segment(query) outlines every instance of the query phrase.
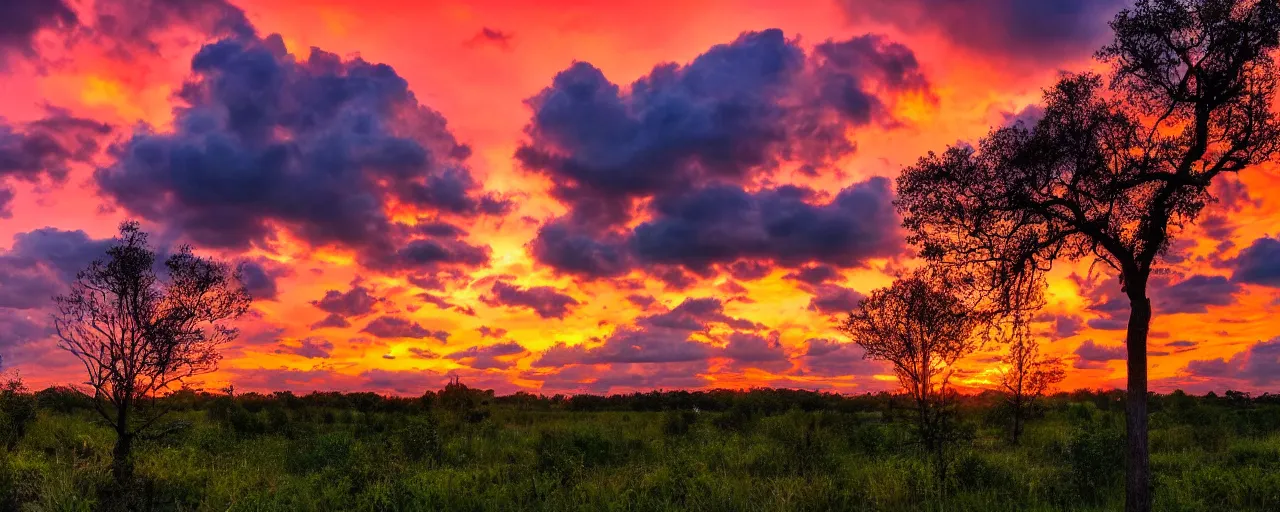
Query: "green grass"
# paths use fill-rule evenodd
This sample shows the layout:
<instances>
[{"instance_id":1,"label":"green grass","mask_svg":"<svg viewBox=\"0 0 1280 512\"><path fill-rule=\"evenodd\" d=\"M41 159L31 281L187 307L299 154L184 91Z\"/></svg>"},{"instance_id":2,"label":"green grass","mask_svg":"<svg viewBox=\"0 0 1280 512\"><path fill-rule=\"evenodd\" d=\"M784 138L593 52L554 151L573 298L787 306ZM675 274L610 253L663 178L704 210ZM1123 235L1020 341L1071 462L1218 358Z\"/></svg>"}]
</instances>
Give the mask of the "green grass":
<instances>
[{"instance_id":1,"label":"green grass","mask_svg":"<svg viewBox=\"0 0 1280 512\"><path fill-rule=\"evenodd\" d=\"M929 460L911 443L907 424L877 411L790 410L773 413L662 411L574 411L556 406L530 410L503 404L480 404L487 418L432 407L383 412L319 407L239 406L214 413L208 403L172 415L190 426L161 440L140 442L136 455L137 487L130 508L141 510L208 511L309 511L528 510L573 511L721 510L728 511L838 510L995 511L1116 510L1123 507L1120 413L1060 400L1028 427L1021 445L1010 445L1000 424L985 419L982 409L966 413L974 438L952 450L946 484L937 483ZM1157 510L1280 510L1280 432L1235 413L1201 418L1180 414L1154 420L1151 436ZM7 508L30 511L100 510L111 494L110 455L114 435L87 411L40 409L25 435L5 456L0 482Z\"/></svg>"}]
</instances>

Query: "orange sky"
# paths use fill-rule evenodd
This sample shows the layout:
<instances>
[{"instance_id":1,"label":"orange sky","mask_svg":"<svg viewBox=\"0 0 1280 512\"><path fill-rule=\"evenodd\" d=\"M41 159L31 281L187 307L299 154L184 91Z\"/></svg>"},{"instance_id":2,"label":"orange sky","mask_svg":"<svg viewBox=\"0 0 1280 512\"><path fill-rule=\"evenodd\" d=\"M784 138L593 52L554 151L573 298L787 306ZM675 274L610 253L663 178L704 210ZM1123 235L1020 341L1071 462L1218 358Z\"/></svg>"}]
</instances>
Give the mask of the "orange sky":
<instances>
[{"instance_id":1,"label":"orange sky","mask_svg":"<svg viewBox=\"0 0 1280 512\"><path fill-rule=\"evenodd\" d=\"M816 297L848 289L863 294L891 282L893 273L916 264L906 251L872 254L853 264L835 265L836 278L810 285L787 275L823 261L787 262L756 257L767 267L762 277L734 278L725 259L701 275L689 267L684 285L666 284L643 263L604 278L575 274L538 259L533 249L540 227L573 214L575 198L556 193L563 180L513 157L522 145L542 147L530 131L534 98L575 62L590 63L626 96L630 85L666 62L686 66L715 46L732 43L744 32L777 28L810 59L822 43L881 33L881 44L898 43L913 57L927 87L901 88L864 70L866 91L883 104L882 121L836 125L841 137L856 146L813 173L802 172L798 159L783 158L775 170L751 170L747 191L795 183L819 192L807 202L823 205L843 189L879 177L891 178L923 154L977 138L1034 103L1061 71L1098 67L1088 59L1117 1L1090 0L1077 10L1006 9L1008 1L981 2L998 15L949 21L947 9L929 10L932 0L910 0L891 8L884 2L818 1L795 4L768 1L622 2L584 0L383 2L355 0L176 2L220 6L188 16L161 16L161 0L102 0L70 4L79 19L75 28L48 26L6 49L0 84L0 115L20 132L54 108L113 126L91 158L72 161L66 179L0 177L14 192L7 218L0 219L0 247L10 247L0 283L0 354L34 386L77 381L78 364L47 333L48 304L21 296L65 289L52 264L27 261L16 246L22 235L47 226L105 239L124 218L137 218L164 243L195 242L199 250L229 259L254 261L272 274L278 294L273 300L258 300L218 371L201 382L209 388L234 383L238 389L359 389L412 394L441 385L448 373L500 390L615 392L646 388L784 386L859 392L894 387L892 371L858 357L859 349L812 340L847 341L835 329L836 317L813 304ZM447 133L472 151L456 161L474 179L473 198L486 193L510 202L500 214L443 213L383 197L378 206L386 217L411 224L431 217L465 230L460 241L489 250L486 262L449 267L459 273L435 291L402 267L371 265L363 244L317 243L300 220L265 218L271 236L232 246L199 243L206 239L141 210L151 200L104 191L94 169L114 176L131 170L119 154L136 134L172 134L183 81L193 80L192 59L201 46L228 35L218 21L242 8L261 42L278 33L292 58L304 61L313 46L344 58L386 64L405 80L417 103L444 116ZM1266 342L1280 336L1278 279L1260 283L1240 278L1235 257L1258 239L1280 236L1280 167L1248 169L1232 187L1217 190L1224 201L1205 210L1214 230L1194 226L1180 236L1178 263L1167 263L1170 305L1153 322L1151 377L1154 388L1279 390L1280 378L1261 377L1259 368L1280 366ZM1105 311L1099 311L1115 278L1092 276L1087 263L1061 266L1052 274L1049 305L1038 328L1046 351L1064 358L1070 368L1063 388L1120 386L1125 375L1120 330L1107 330ZM683 300L717 298L723 310L689 317L699 325L671 340L671 331L655 332L653 317L676 318ZM347 327L321 327L325 293L344 294L363 289L371 302L342 317ZM962 363L961 383L981 387L994 381L1002 347L992 346ZM145 30L124 34L101 28L104 11L151 21ZM1026 22L1083 27L1076 31L1041 35L1013 25ZM369 325L384 317L421 326L381 336ZM658 219L642 206L657 196L636 196L639 201L625 229ZM1211 287L1176 286L1197 275ZM448 302L434 305L420 296L425 290ZM18 282L44 282L45 288L22 288ZM645 307L633 295L656 299ZM502 285L516 298L498 296Z\"/></svg>"}]
</instances>

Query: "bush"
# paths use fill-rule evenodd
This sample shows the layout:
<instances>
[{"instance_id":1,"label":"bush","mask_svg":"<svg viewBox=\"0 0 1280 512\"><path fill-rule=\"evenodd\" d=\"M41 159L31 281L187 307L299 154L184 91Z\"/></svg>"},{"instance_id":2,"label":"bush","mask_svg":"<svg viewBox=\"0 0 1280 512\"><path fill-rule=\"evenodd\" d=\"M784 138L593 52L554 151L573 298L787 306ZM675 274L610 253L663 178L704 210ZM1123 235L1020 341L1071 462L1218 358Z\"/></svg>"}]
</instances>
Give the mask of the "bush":
<instances>
[{"instance_id":1,"label":"bush","mask_svg":"<svg viewBox=\"0 0 1280 512\"><path fill-rule=\"evenodd\" d=\"M428 416L424 418L415 417L406 422L405 426L398 430L396 434L396 439L401 452L408 460L416 462L427 461L438 463L442 459L443 447L438 421L434 417Z\"/></svg>"},{"instance_id":2,"label":"bush","mask_svg":"<svg viewBox=\"0 0 1280 512\"><path fill-rule=\"evenodd\" d=\"M293 474L304 474L317 472L331 466L342 466L346 465L351 455L353 444L353 440L350 435L344 432L331 432L313 438L291 442L285 458L285 468Z\"/></svg>"},{"instance_id":3,"label":"bush","mask_svg":"<svg viewBox=\"0 0 1280 512\"><path fill-rule=\"evenodd\" d=\"M0 386L0 440L8 450L13 450L17 444L26 434L28 428L36 417L36 400L34 396L28 393L26 388L20 379L16 377Z\"/></svg>"},{"instance_id":4,"label":"bush","mask_svg":"<svg viewBox=\"0 0 1280 512\"><path fill-rule=\"evenodd\" d=\"M1084 499L1095 502L1106 496L1116 483L1122 481L1122 472L1124 468L1125 440L1123 431L1101 424L1094 424L1089 427L1077 429L1067 443L1065 456L1071 480L1079 496Z\"/></svg>"},{"instance_id":5,"label":"bush","mask_svg":"<svg viewBox=\"0 0 1280 512\"><path fill-rule=\"evenodd\" d=\"M682 436L688 434L697 421L699 414L691 410L670 410L665 413L662 426L664 434L668 436Z\"/></svg>"}]
</instances>

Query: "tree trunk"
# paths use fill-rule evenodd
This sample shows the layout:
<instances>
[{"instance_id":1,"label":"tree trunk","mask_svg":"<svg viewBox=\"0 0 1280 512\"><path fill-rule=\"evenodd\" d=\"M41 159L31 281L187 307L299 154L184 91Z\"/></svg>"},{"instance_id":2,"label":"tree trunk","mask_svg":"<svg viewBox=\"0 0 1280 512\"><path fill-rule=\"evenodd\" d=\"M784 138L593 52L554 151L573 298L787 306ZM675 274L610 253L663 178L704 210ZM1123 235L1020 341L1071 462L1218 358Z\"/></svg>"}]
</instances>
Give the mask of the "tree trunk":
<instances>
[{"instance_id":1,"label":"tree trunk","mask_svg":"<svg viewBox=\"0 0 1280 512\"><path fill-rule=\"evenodd\" d=\"M1126 335L1128 384L1126 406L1127 455L1126 460L1126 512L1149 512L1152 508L1151 497L1148 437L1148 416L1147 341L1152 312L1150 300L1144 296L1131 297L1131 311Z\"/></svg>"},{"instance_id":2,"label":"tree trunk","mask_svg":"<svg viewBox=\"0 0 1280 512\"><path fill-rule=\"evenodd\" d=\"M130 403L126 401L117 407L117 421L116 425L117 437L113 453L112 470L115 483L122 488L127 484L132 477L133 468L131 456L131 446L132 436L129 430L129 411Z\"/></svg>"},{"instance_id":3,"label":"tree trunk","mask_svg":"<svg viewBox=\"0 0 1280 512\"><path fill-rule=\"evenodd\" d=\"M1022 423L1023 409L1024 405L1019 401L1014 403L1013 420L1012 444L1018 446L1023 427Z\"/></svg>"},{"instance_id":4,"label":"tree trunk","mask_svg":"<svg viewBox=\"0 0 1280 512\"><path fill-rule=\"evenodd\" d=\"M117 438L113 453L112 473L116 484L122 487L126 485L132 477L133 469L133 462L131 458L131 446L132 436L126 432L117 432Z\"/></svg>"}]
</instances>

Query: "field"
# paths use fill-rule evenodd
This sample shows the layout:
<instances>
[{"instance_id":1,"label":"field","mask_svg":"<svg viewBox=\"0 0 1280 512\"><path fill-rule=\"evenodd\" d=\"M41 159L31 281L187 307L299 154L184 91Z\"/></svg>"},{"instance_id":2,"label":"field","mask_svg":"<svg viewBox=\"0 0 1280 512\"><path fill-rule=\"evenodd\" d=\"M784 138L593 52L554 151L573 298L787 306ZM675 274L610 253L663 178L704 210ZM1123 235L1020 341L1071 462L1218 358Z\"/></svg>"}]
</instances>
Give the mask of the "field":
<instances>
[{"instance_id":1,"label":"field","mask_svg":"<svg viewBox=\"0 0 1280 512\"><path fill-rule=\"evenodd\" d=\"M252 511L577 510L975 510L1117 510L1123 506L1123 433L1121 393L1078 392L1046 398L1018 446L1011 445L998 395L967 396L959 405L961 440L948 454L945 481L939 482L933 464L914 443L906 405L888 394L851 397L781 390L652 393L622 396L537 397L524 394L502 397L459 386L418 398L385 398L370 394L235 395L182 392L167 398L166 434L136 446L136 486L123 493L113 491L110 467L113 434L79 396L62 389L4 396L7 452L0 481L5 509L36 511L100 510L125 498L132 510ZM1152 440L1156 510L1280 510L1280 399L1241 395L1197 397L1177 394L1153 397Z\"/></svg>"}]
</instances>

